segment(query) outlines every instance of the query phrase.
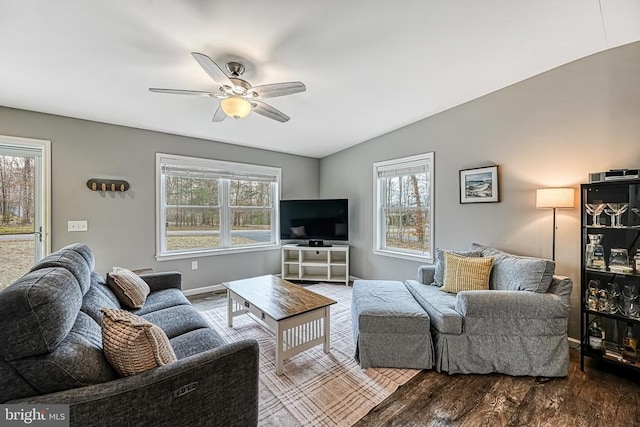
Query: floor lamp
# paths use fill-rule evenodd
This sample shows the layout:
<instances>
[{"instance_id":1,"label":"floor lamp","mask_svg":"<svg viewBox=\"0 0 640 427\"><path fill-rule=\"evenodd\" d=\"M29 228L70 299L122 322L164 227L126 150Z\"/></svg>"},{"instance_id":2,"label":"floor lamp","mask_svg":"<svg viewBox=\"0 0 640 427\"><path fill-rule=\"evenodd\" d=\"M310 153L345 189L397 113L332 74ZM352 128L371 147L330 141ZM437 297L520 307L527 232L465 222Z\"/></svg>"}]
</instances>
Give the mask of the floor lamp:
<instances>
[{"instance_id":1,"label":"floor lamp","mask_svg":"<svg viewBox=\"0 0 640 427\"><path fill-rule=\"evenodd\" d=\"M552 258L555 262L556 210L558 208L574 208L575 199L575 192L574 188L543 188L536 191L536 208L553 208L553 237Z\"/></svg>"}]
</instances>

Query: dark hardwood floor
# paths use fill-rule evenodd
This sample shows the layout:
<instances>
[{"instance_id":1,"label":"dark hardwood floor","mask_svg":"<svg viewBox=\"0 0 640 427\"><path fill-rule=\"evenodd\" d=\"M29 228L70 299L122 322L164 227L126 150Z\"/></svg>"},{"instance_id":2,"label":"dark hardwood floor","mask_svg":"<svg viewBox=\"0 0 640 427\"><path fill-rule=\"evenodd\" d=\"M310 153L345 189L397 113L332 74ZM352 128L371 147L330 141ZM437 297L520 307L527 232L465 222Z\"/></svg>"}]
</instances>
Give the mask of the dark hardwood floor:
<instances>
[{"instance_id":1,"label":"dark hardwood floor","mask_svg":"<svg viewBox=\"0 0 640 427\"><path fill-rule=\"evenodd\" d=\"M629 371L619 370L615 375L606 365L600 368L592 359L586 359L585 372L580 371L579 350L571 349L570 373L566 378L542 379L527 377L513 377L499 374L477 375L450 375L429 371L422 371L366 415L354 426L358 427L379 426L463 426L467 427L502 426L543 426L556 427L573 426L640 427L640 375L630 376ZM209 310L226 304L226 294L207 294L189 298L198 310Z\"/></svg>"},{"instance_id":2,"label":"dark hardwood floor","mask_svg":"<svg viewBox=\"0 0 640 427\"><path fill-rule=\"evenodd\" d=\"M373 426L546 426L592 426L623 427L640 426L640 382L637 377L628 377L623 370L617 375L597 368L594 362L588 362L584 372L580 372L579 350L571 350L570 374L565 378L541 379L526 377L514 377L496 374L482 375L448 375L430 371L421 372L375 408L354 426L360 427Z\"/></svg>"}]
</instances>

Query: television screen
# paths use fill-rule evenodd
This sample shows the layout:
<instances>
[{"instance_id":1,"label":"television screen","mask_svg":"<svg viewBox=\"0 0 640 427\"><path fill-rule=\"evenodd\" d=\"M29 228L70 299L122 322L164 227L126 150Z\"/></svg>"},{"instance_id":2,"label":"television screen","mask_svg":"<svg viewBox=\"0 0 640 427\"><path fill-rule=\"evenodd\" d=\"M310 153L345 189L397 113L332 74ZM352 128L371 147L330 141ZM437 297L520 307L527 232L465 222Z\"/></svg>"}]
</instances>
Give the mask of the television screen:
<instances>
[{"instance_id":1,"label":"television screen","mask_svg":"<svg viewBox=\"0 0 640 427\"><path fill-rule=\"evenodd\" d=\"M281 239L307 240L337 240L344 241L348 240L348 199L310 199L308 200L280 200L280 229Z\"/></svg>"}]
</instances>

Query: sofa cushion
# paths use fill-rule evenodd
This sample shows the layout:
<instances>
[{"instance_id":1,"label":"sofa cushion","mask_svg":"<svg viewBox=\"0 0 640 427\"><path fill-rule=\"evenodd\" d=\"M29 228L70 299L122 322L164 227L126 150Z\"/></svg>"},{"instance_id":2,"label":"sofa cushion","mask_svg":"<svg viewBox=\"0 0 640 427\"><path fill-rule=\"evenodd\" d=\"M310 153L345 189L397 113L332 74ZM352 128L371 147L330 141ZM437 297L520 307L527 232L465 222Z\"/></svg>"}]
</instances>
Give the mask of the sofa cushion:
<instances>
[{"instance_id":1,"label":"sofa cushion","mask_svg":"<svg viewBox=\"0 0 640 427\"><path fill-rule=\"evenodd\" d=\"M176 306L184 305L187 306L192 306L180 289L171 288L149 294L142 308L135 310L131 310L132 313L141 316L157 311Z\"/></svg>"},{"instance_id":2,"label":"sofa cushion","mask_svg":"<svg viewBox=\"0 0 640 427\"><path fill-rule=\"evenodd\" d=\"M446 267L445 258L445 253L452 253L463 256L472 257L481 257L482 255L480 251L454 251L437 248L435 252L436 256L436 261L434 277L434 282L430 284L437 286L443 286L444 282L444 275Z\"/></svg>"},{"instance_id":3,"label":"sofa cushion","mask_svg":"<svg viewBox=\"0 0 640 427\"><path fill-rule=\"evenodd\" d=\"M353 284L352 309L354 328L354 336L357 332L394 333L404 333L429 332L429 317L407 290L403 283L398 281L374 280L358 280Z\"/></svg>"},{"instance_id":4,"label":"sofa cushion","mask_svg":"<svg viewBox=\"0 0 640 427\"><path fill-rule=\"evenodd\" d=\"M104 316L102 322L102 337L104 352L107 359L120 375L127 376L135 375L167 364L177 360L176 356L167 337L159 327L125 310L109 309L103 309Z\"/></svg>"},{"instance_id":5,"label":"sofa cushion","mask_svg":"<svg viewBox=\"0 0 640 427\"><path fill-rule=\"evenodd\" d=\"M81 306L83 294L75 276L65 268L48 267L31 271L1 292L0 306L0 354L7 361L51 352L61 343L72 329Z\"/></svg>"},{"instance_id":6,"label":"sofa cushion","mask_svg":"<svg viewBox=\"0 0 640 427\"><path fill-rule=\"evenodd\" d=\"M112 272L107 274L107 284L116 296L121 304L130 308L142 308L149 293L150 289L147 283L137 275L131 271L127 269L119 267L114 267Z\"/></svg>"},{"instance_id":7,"label":"sofa cushion","mask_svg":"<svg viewBox=\"0 0 640 427\"><path fill-rule=\"evenodd\" d=\"M429 316L432 328L442 333L451 334L462 334L463 319L460 313L455 310L456 300L456 294L452 294L441 291L441 288L434 285L426 285L414 280L406 280L405 286L416 300Z\"/></svg>"},{"instance_id":8,"label":"sofa cushion","mask_svg":"<svg viewBox=\"0 0 640 427\"><path fill-rule=\"evenodd\" d=\"M476 250L481 252L483 256L494 256L495 258L490 281L490 289L497 290L522 290L539 292L544 293L548 291L555 269L555 262L546 259L513 255L496 249L473 243L470 250Z\"/></svg>"},{"instance_id":9,"label":"sofa cushion","mask_svg":"<svg viewBox=\"0 0 640 427\"><path fill-rule=\"evenodd\" d=\"M201 353L223 345L227 344L213 328L209 327L205 328L201 328L189 331L183 334L170 339L171 345L178 359L181 359Z\"/></svg>"},{"instance_id":10,"label":"sofa cushion","mask_svg":"<svg viewBox=\"0 0 640 427\"><path fill-rule=\"evenodd\" d=\"M160 327L170 339L196 329L211 327L209 325L193 306L189 305L179 305L155 311L140 316L148 321Z\"/></svg>"},{"instance_id":11,"label":"sofa cushion","mask_svg":"<svg viewBox=\"0 0 640 427\"><path fill-rule=\"evenodd\" d=\"M84 313L80 312L71 330L64 340L48 353L31 357L23 358L10 362L23 378L37 390L38 394L44 394L92 384L98 384L118 378L117 374L109 364L103 354L100 325Z\"/></svg>"},{"instance_id":12,"label":"sofa cushion","mask_svg":"<svg viewBox=\"0 0 640 427\"><path fill-rule=\"evenodd\" d=\"M441 289L443 292L456 293L471 290L489 290L489 280L494 257L466 257L450 253L445 253L445 269L444 284Z\"/></svg>"},{"instance_id":13,"label":"sofa cushion","mask_svg":"<svg viewBox=\"0 0 640 427\"><path fill-rule=\"evenodd\" d=\"M74 244L65 247L47 256L34 265L30 271L34 271L45 268L61 267L69 271L75 278L77 283L80 287L83 295L88 291L90 284L90 279L95 263L93 255L90 249L85 244Z\"/></svg>"}]
</instances>

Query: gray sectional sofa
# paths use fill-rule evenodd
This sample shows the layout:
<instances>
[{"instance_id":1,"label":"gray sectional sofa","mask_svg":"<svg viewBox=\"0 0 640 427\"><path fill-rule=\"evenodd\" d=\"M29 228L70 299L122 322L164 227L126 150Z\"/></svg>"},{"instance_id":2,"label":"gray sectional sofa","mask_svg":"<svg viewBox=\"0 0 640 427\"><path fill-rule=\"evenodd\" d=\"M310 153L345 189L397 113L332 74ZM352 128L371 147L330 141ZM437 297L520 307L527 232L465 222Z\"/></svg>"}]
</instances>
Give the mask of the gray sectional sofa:
<instances>
[{"instance_id":1,"label":"gray sectional sofa","mask_svg":"<svg viewBox=\"0 0 640 427\"><path fill-rule=\"evenodd\" d=\"M87 245L75 244L61 249L40 261L25 275L0 293L0 403L69 404L71 425L202 426L207 425L242 426L257 425L258 411L258 344L254 340L226 343L193 307L181 292L181 273L153 273L141 276L152 289L143 307L132 312L157 325L167 334L178 361L130 377L120 377L107 361L102 350L101 331L102 308L121 308L119 301L105 283L105 279L94 271L94 257Z\"/></svg>"},{"instance_id":2,"label":"gray sectional sofa","mask_svg":"<svg viewBox=\"0 0 640 427\"><path fill-rule=\"evenodd\" d=\"M519 376L561 377L568 375L569 355L567 332L570 295L573 281L567 277L554 275L555 264L549 260L514 255L474 243L465 255L474 256L494 256L494 261L489 282L489 290L459 292L455 294L441 291L437 276L442 268L442 253L438 254L440 264L420 266L417 280L405 280L403 284L418 304L407 305L401 300L392 300L386 293L385 302L381 305L379 291L382 282L362 280L354 282L353 310L354 338L357 346L356 359L368 361L369 355L362 355L370 348L385 348L382 343L371 342L385 337L361 330L359 323L368 317L378 316L378 330L388 329L388 322L399 322L396 312L403 311L404 323L415 321L411 317L427 315L430 327L422 332L432 338L433 349L423 346L419 352L410 346L386 346L387 356L375 356L379 360L393 359L402 361L407 359L422 360L426 356L420 352L434 351L434 369L450 373L485 373L496 372ZM417 367L424 369L429 367L406 364L406 368ZM388 287L397 286L397 282L387 281ZM388 306L394 306L394 313L388 310Z\"/></svg>"}]
</instances>

